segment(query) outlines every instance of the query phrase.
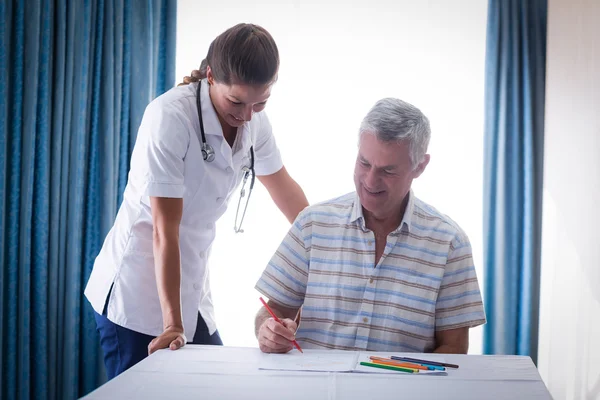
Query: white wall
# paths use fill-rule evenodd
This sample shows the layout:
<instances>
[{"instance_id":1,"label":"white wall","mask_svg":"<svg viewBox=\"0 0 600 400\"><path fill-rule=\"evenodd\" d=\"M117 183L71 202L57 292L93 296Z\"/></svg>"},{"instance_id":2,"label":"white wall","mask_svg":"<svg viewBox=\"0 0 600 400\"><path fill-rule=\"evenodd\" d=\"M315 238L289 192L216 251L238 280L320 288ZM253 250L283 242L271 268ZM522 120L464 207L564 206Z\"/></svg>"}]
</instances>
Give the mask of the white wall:
<instances>
[{"instance_id":1,"label":"white wall","mask_svg":"<svg viewBox=\"0 0 600 400\"><path fill-rule=\"evenodd\" d=\"M596 0L549 0L548 32L544 193L540 332L538 365L541 375L555 399L600 399L600 233L597 226L600 220L600 82L600 3Z\"/></svg>"},{"instance_id":2,"label":"white wall","mask_svg":"<svg viewBox=\"0 0 600 400\"><path fill-rule=\"evenodd\" d=\"M398 97L416 105L430 118L433 131L430 149L432 160L426 172L414 185L417 195L457 221L470 236L480 280L482 276L482 196L483 94L487 2L479 0L389 1L295 1L291 0L253 1L228 0L221 5L193 0L180 0L178 4L177 77L186 75L201 63L213 38L238 22L255 22L269 30L277 42L281 57L280 75L267 108L286 167L304 189L311 203L337 196L353 190L352 174L356 154L357 132L361 119L378 99L389 96ZM231 202L229 211L218 224L218 237L211 254L211 269L214 297L220 333L227 345L255 346L253 317L260 304L253 285L289 227L287 222L270 201L264 189L257 184L245 222L246 234L233 235L233 226L237 197ZM472 332L472 352L481 352L481 328Z\"/></svg>"}]
</instances>

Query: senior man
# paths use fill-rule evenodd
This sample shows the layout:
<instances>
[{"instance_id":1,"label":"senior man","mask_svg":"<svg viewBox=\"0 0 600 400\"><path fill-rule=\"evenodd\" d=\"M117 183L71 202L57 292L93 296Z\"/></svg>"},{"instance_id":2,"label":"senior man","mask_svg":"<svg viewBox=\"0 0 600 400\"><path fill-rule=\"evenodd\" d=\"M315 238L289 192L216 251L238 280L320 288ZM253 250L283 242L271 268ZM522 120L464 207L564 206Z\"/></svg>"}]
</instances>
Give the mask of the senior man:
<instances>
[{"instance_id":1,"label":"senior man","mask_svg":"<svg viewBox=\"0 0 600 400\"><path fill-rule=\"evenodd\" d=\"M378 101L364 119L359 130L359 147L354 172L355 192L309 207L300 213L256 285L256 289L269 298L269 305L284 323L276 323L263 307L257 313L255 327L260 349L264 352L283 353L291 350L294 338L303 348L412 352L468 353L469 328L485 323L485 315L473 261L471 246L466 233L451 219L416 197L411 189L412 182L422 174L431 159L427 151L431 131L428 120L419 109L401 100L388 98ZM302 308L299 328L293 319Z\"/></svg>"}]
</instances>

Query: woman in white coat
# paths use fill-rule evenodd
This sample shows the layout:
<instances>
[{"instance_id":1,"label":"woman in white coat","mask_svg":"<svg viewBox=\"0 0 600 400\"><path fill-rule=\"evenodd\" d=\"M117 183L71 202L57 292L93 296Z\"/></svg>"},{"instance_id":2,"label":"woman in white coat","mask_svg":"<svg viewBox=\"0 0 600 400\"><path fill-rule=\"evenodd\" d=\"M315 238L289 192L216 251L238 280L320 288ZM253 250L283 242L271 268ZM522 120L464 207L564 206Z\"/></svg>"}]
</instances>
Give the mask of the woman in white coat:
<instances>
[{"instance_id":1,"label":"woman in white coat","mask_svg":"<svg viewBox=\"0 0 600 400\"><path fill-rule=\"evenodd\" d=\"M222 344L215 325L206 265L208 252L215 237L215 223L225 211L230 197L242 180L246 197L256 176L267 189L275 203L291 223L308 202L302 190L284 168L264 109L277 76L279 65L278 49L271 35L261 27L250 24L239 24L219 35L212 43L200 69L202 76L199 82L174 88L156 99L146 108L133 151L129 176L122 204L95 263L84 293L94 309L109 380L159 348L178 349L186 343L203 344ZM242 204L236 223L237 231L245 210Z\"/></svg>"}]
</instances>

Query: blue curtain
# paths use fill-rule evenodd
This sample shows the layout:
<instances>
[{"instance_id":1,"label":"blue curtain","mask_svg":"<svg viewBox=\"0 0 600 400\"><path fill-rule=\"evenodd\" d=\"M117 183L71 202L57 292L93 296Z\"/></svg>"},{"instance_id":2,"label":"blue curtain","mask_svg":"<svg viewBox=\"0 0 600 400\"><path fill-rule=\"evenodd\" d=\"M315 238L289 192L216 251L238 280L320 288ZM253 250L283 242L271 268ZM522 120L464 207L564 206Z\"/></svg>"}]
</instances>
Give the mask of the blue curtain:
<instances>
[{"instance_id":1,"label":"blue curtain","mask_svg":"<svg viewBox=\"0 0 600 400\"><path fill-rule=\"evenodd\" d=\"M72 399L86 394L105 380L104 369L92 311L82 294L95 258L112 223L124 189L131 150L144 109L148 102L174 85L176 0L16 0L0 1L0 295L0 398L5 399Z\"/></svg>"},{"instance_id":2,"label":"blue curtain","mask_svg":"<svg viewBox=\"0 0 600 400\"><path fill-rule=\"evenodd\" d=\"M536 362L538 333L543 149L547 2L543 0L489 0L487 35L485 96L484 213L484 285L485 305L488 321L484 328L484 353L489 354L511 354L530 355Z\"/></svg>"}]
</instances>

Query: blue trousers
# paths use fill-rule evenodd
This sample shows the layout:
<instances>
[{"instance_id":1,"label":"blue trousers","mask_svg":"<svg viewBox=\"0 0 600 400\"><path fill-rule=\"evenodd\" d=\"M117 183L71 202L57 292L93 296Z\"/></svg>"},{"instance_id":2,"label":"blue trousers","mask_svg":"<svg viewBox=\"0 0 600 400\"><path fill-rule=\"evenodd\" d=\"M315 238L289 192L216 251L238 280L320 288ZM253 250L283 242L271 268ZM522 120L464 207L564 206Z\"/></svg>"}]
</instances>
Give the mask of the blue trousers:
<instances>
[{"instance_id":1,"label":"blue trousers","mask_svg":"<svg viewBox=\"0 0 600 400\"><path fill-rule=\"evenodd\" d=\"M104 361L108 379L110 380L139 362L148 356L148 345L155 337L147 335L125 328L114 323L107 319L105 309L102 316L94 311L98 331L100 335L100 341L104 356ZM223 345L217 330L213 335L209 334L207 326L199 312L198 314L198 320L195 334L192 342L187 343L196 344Z\"/></svg>"}]
</instances>

